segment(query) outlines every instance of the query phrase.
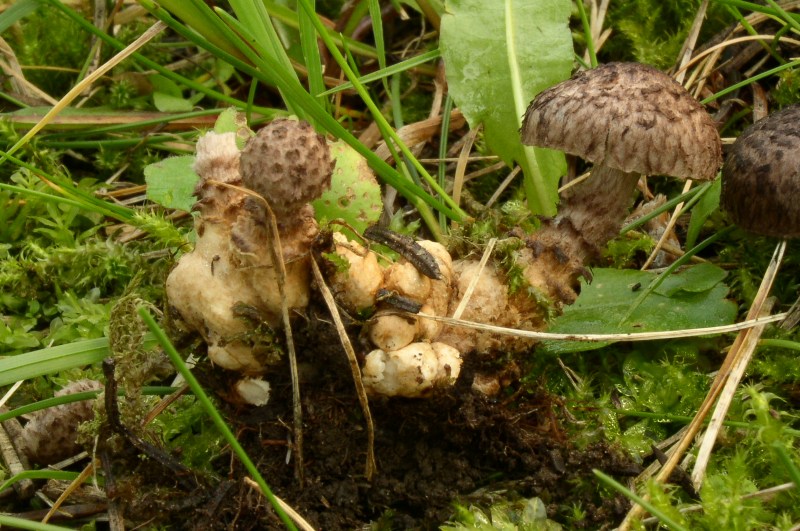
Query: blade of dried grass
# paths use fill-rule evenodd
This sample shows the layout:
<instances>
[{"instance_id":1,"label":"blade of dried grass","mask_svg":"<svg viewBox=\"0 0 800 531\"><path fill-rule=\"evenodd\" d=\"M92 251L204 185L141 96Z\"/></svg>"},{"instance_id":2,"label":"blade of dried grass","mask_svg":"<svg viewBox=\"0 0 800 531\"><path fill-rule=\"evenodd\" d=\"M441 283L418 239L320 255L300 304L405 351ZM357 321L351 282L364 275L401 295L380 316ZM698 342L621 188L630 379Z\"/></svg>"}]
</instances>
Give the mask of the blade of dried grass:
<instances>
[{"instance_id":1,"label":"blade of dried grass","mask_svg":"<svg viewBox=\"0 0 800 531\"><path fill-rule=\"evenodd\" d=\"M357 395L364 415L367 428L368 442L365 475L367 480L371 480L376 470L376 464L374 450L374 442L375 438L373 421L369 407L368 398L361 377L361 372L356 355L345 329L333 296L324 279L317 263L312 254L311 261L312 269L316 283L328 307L349 362L355 385Z\"/></svg>"},{"instance_id":2,"label":"blade of dried grass","mask_svg":"<svg viewBox=\"0 0 800 531\"><path fill-rule=\"evenodd\" d=\"M752 357L765 326L761 325L747 331L746 339L742 343L740 358L735 363L731 370L730 374L718 400L717 405L712 414L710 422L705 434L702 439L695 464L692 473L692 481L696 489L700 489L704 480L705 473L717 438L723 424L725 417L743 376L745 370ZM769 315L775 300L771 300L766 303L760 316Z\"/></svg>"},{"instance_id":3,"label":"blade of dried grass","mask_svg":"<svg viewBox=\"0 0 800 531\"><path fill-rule=\"evenodd\" d=\"M746 330L764 324L783 321L787 314L782 313L763 318L751 319L734 324L700 328L637 333L595 334L556 333L514 329L477 322L432 315L421 312L413 315L415 316L441 322L455 326L490 332L500 335L506 335L538 340L597 342L616 341L637 342L694 337L709 336Z\"/></svg>"},{"instance_id":4,"label":"blade of dried grass","mask_svg":"<svg viewBox=\"0 0 800 531\"><path fill-rule=\"evenodd\" d=\"M718 398L731 371L740 356L742 347L753 327L749 327L738 335L726 357L702 404L673 453L661 469L655 480L660 483L666 482L701 428L714 403ZM762 318L756 318L761 312L776 275L780 260L785 249L785 239L777 247L747 316L748 321L762 321ZM644 509L641 505L634 505L623 520L618 529L622 531L628 530L634 521L643 515Z\"/></svg>"},{"instance_id":5,"label":"blade of dried grass","mask_svg":"<svg viewBox=\"0 0 800 531\"><path fill-rule=\"evenodd\" d=\"M452 318L455 319L460 319L461 316L466 308L483 271L487 262L493 251L498 238L491 238L486 247L479 263L478 273L473 276L461 300L453 313Z\"/></svg>"},{"instance_id":6,"label":"blade of dried grass","mask_svg":"<svg viewBox=\"0 0 800 531\"><path fill-rule=\"evenodd\" d=\"M11 155L24 145L43 128L59 113L90 86L114 67L123 61L168 27L163 23L159 21L154 24L132 43L78 83L65 95L58 102L46 115L24 135L6 152L0 158L0 164L6 161L9 155Z\"/></svg>"}]
</instances>

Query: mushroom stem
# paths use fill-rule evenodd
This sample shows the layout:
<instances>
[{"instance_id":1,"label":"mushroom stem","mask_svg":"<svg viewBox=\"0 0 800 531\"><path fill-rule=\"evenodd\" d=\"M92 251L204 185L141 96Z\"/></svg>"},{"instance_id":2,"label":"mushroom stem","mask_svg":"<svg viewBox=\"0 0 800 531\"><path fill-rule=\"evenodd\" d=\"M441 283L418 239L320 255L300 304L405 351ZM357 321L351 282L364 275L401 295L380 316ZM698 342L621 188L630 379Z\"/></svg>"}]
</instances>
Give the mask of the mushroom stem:
<instances>
[{"instance_id":1,"label":"mushroom stem","mask_svg":"<svg viewBox=\"0 0 800 531\"><path fill-rule=\"evenodd\" d=\"M572 303L576 297L579 277L589 275L585 266L600 257L603 248L618 232L632 201L632 193L641 174L634 172L629 173L601 165L596 165L589 179L574 189L566 198L559 214L527 239L527 248L521 257L525 265L525 276L532 286L541 290L557 303Z\"/></svg>"},{"instance_id":2,"label":"mushroom stem","mask_svg":"<svg viewBox=\"0 0 800 531\"><path fill-rule=\"evenodd\" d=\"M598 165L593 168L590 178L575 189L566 198L560 213L554 220L551 226L555 228L568 224L580 235L583 248L579 250L581 261L597 258L608 242L616 236L632 202L633 192L640 177L636 172L628 173L602 165Z\"/></svg>"}]
</instances>

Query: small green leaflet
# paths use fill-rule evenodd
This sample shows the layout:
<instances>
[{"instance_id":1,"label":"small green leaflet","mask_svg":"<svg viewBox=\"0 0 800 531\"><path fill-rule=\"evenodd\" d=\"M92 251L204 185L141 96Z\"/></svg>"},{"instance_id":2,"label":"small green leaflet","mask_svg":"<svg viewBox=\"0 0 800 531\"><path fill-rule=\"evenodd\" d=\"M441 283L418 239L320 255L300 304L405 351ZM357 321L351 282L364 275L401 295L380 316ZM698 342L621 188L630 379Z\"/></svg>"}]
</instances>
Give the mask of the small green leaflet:
<instances>
[{"instance_id":1,"label":"small green leaflet","mask_svg":"<svg viewBox=\"0 0 800 531\"><path fill-rule=\"evenodd\" d=\"M144 170L148 199L166 208L190 211L196 200L193 195L199 177L194 171L192 167L195 157L187 154L186 156L171 157L156 163L148 165Z\"/></svg>"},{"instance_id":2,"label":"small green leaflet","mask_svg":"<svg viewBox=\"0 0 800 531\"><path fill-rule=\"evenodd\" d=\"M722 281L726 274L724 270L709 264L699 264L670 277L655 291L648 296L626 321L621 322L630 307L638 297L640 288L646 287L656 276L652 273L633 270L594 269L592 284L582 284L581 293L576 303L565 308L564 313L554 320L548 331L557 333L594 334L632 333L697 328L732 324L737 314L737 305L726 298L729 289ZM558 354L591 350L607 346L609 342L573 342L547 341L542 344L546 351Z\"/></svg>"}]
</instances>

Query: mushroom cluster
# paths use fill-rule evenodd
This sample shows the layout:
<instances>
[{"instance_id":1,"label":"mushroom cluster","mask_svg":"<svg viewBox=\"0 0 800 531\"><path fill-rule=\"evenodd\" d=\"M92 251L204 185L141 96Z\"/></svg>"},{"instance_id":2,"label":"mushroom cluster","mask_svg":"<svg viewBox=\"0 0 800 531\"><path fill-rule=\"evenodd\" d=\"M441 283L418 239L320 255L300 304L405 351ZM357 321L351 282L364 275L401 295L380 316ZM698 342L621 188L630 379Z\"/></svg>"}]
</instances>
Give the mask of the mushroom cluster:
<instances>
[{"instance_id":1,"label":"mushroom cluster","mask_svg":"<svg viewBox=\"0 0 800 531\"><path fill-rule=\"evenodd\" d=\"M269 399L269 385L260 378L270 361L271 349L264 348L252 320L275 329L280 323L281 303L279 273L272 259L273 248L266 202L276 215L286 275L283 281L283 293L290 311L302 310L308 305L310 290L310 267L308 249L319 231L310 202L329 187L332 167L326 141L306 123L281 118L262 128L241 153L237 147L234 133L207 133L197 143L195 169L200 179L195 191L198 200L194 208L199 214L194 222L198 240L193 251L183 255L167 279L166 289L169 302L189 329L199 332L208 344L208 356L215 365L243 374L234 392L242 402L261 405Z\"/></svg>"},{"instance_id":2,"label":"mushroom cluster","mask_svg":"<svg viewBox=\"0 0 800 531\"><path fill-rule=\"evenodd\" d=\"M721 141L714 122L702 106L677 82L659 70L638 63L611 63L578 73L571 78L540 93L529 106L521 128L522 143L561 150L594 163L590 179L570 190L557 216L531 237L521 259L526 265L526 279L557 301L571 303L576 296L577 279L586 273L585 266L598 259L607 242L616 235L632 200L632 193L641 175L664 175L682 179L709 180L714 178L722 162Z\"/></svg>"},{"instance_id":3,"label":"mushroom cluster","mask_svg":"<svg viewBox=\"0 0 800 531\"><path fill-rule=\"evenodd\" d=\"M310 285L309 248L319 232L311 203L329 186L332 172L328 144L305 123L278 119L259 131L240 154L233 134L209 133L198 141L196 169L201 178L197 188L197 244L193 252L183 256L166 283L169 301L189 327L204 335L212 363L244 374L238 390L243 401L256 404L267 402L268 385L260 379L269 360L254 338L253 316L272 328L280 323L281 307L278 273L272 259L267 203L276 215L287 273L283 289L289 308L299 311L308 304ZM531 287L558 306L575 301L578 277L590 275L585 267L597 259L608 241L617 234L641 174L669 175L680 178L713 179L721 163L721 146L714 122L699 103L677 83L658 70L638 64L612 63L578 75L541 93L529 106L521 131L523 143L567 151L595 164L590 178L569 193L558 215L526 238L517 258ZM398 261L385 265L372 250L335 232L329 251L336 267L329 269L328 280L338 303L354 316L375 311L365 333L375 348L366 355L361 373L366 389L373 394L414 397L425 395L434 385L453 383L461 371L462 356L472 352L521 351L532 341L450 326L417 315L450 316L469 290L469 299L459 311L464 319L530 330L542 330L547 319L538 298L525 291L510 296L503 270L491 263L484 267L471 257L454 261L443 245L428 241L417 242L370 226L364 236L384 244L396 243L407 250Z\"/></svg>"},{"instance_id":4,"label":"mushroom cluster","mask_svg":"<svg viewBox=\"0 0 800 531\"><path fill-rule=\"evenodd\" d=\"M385 267L380 265L375 253L337 233L335 237L335 252L350 265L332 276L331 287L338 300L348 311L357 312L374 307L378 309L368 325L368 337L377 348L367 354L362 371L362 378L366 389L373 394L413 397L420 396L439 383L446 385L458 377L461 366L461 353L452 346L436 340L443 328L440 323L415 316L412 312L421 311L429 315L446 316L449 308L454 275L452 260L448 252L441 244L430 241L413 242L435 262L437 274L434 279L420 271L411 261L403 258Z\"/></svg>"}]
</instances>

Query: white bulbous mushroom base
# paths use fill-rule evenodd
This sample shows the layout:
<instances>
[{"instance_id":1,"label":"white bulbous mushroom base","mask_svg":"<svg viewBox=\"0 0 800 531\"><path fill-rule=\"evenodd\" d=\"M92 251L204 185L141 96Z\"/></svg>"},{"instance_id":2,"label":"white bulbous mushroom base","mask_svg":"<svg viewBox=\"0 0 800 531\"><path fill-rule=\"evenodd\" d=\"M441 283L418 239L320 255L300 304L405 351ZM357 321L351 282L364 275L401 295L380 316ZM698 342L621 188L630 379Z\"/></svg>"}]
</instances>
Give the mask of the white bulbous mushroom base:
<instances>
[{"instance_id":1,"label":"white bulbous mushroom base","mask_svg":"<svg viewBox=\"0 0 800 531\"><path fill-rule=\"evenodd\" d=\"M449 386L455 382L460 373L462 361L460 352L453 347L442 343L415 342L396 350L387 352L378 348L368 354L362 371L362 379L367 392L374 395L413 397L421 397L436 385Z\"/></svg>"}]
</instances>

